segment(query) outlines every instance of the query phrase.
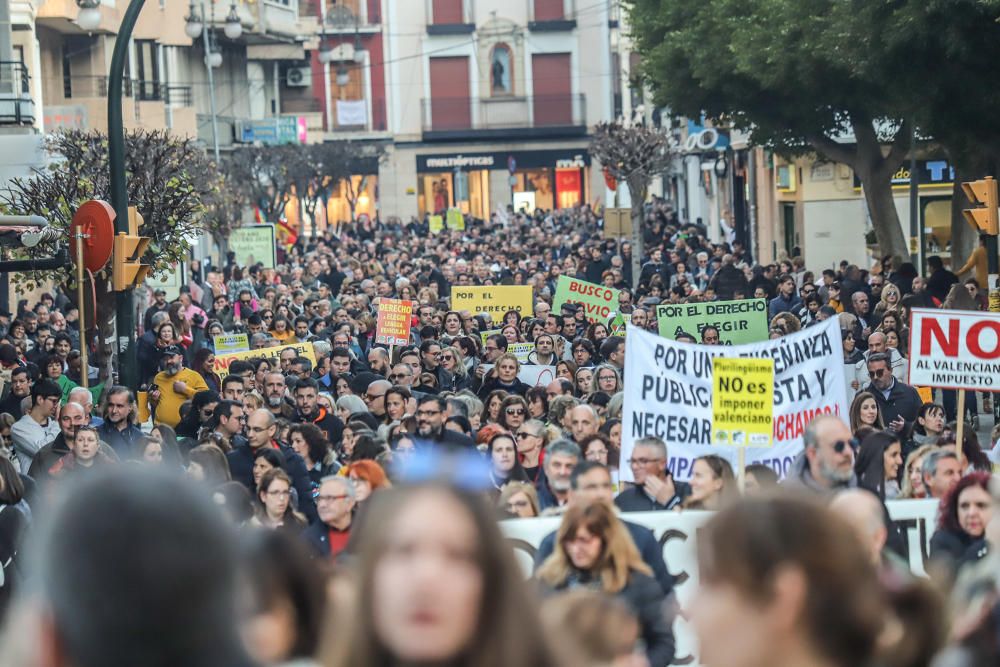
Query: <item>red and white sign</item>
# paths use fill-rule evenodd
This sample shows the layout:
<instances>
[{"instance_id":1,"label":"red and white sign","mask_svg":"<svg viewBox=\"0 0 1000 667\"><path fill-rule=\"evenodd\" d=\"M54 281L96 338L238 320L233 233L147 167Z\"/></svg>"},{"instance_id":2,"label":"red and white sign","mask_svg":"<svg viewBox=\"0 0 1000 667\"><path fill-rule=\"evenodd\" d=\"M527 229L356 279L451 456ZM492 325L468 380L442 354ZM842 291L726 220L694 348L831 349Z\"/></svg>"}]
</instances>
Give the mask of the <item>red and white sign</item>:
<instances>
[{"instance_id":1,"label":"red and white sign","mask_svg":"<svg viewBox=\"0 0 1000 667\"><path fill-rule=\"evenodd\" d=\"M1000 313L925 309L913 309L910 318L910 355L909 378L910 384L954 389L993 390L1000 388Z\"/></svg>"}]
</instances>

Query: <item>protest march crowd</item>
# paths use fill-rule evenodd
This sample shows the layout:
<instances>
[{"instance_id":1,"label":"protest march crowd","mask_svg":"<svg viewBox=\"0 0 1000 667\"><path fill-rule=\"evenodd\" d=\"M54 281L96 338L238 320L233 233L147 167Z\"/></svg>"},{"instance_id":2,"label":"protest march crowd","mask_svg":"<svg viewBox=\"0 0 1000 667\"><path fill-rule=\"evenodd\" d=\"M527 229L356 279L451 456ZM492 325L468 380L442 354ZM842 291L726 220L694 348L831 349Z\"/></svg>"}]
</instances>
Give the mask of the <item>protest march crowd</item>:
<instances>
[{"instance_id":1,"label":"protest march crowd","mask_svg":"<svg viewBox=\"0 0 1000 667\"><path fill-rule=\"evenodd\" d=\"M633 276L631 243L603 236L600 216L587 207L464 221L465 229L430 230L426 221L364 220L276 250L276 267L242 263L234 250L217 266L191 260L188 280L171 302L162 289L139 294L135 387L118 385L82 363L76 310L58 289L0 315L0 620L6 621L0 664L54 667L298 665L649 665L836 667L1000 664L1000 489L991 476L997 447L977 440L978 419L993 412L992 396L908 385L909 319L914 308L987 309L981 281L960 279L932 256L925 276L909 263L809 269L798 251L774 264L757 264L741 241L709 242L704 225L681 221L667 200L654 199L647 207L640 275ZM774 360L773 392L774 420L742 470L712 431L712 360L730 348ZM696 567L684 574L664 554L669 535L647 524L697 515ZM907 539L908 524L888 508L935 502L926 542ZM518 525L545 528L519 555L510 548ZM681 648L680 632L691 633L695 645Z\"/></svg>"}]
</instances>

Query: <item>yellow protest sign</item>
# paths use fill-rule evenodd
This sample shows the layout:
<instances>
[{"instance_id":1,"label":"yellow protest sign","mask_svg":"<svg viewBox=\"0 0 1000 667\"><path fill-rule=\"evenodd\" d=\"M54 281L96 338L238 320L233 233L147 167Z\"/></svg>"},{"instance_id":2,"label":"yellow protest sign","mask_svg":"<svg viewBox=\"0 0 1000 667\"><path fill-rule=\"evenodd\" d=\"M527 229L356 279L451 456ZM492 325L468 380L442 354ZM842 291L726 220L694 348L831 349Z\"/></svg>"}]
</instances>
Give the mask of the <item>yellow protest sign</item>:
<instances>
[{"instance_id":1,"label":"yellow protest sign","mask_svg":"<svg viewBox=\"0 0 1000 667\"><path fill-rule=\"evenodd\" d=\"M232 362L238 360L265 359L271 360L273 366L275 361L279 359L282 351L293 348L297 354L310 360L315 368L316 360L313 343L306 342L284 345L236 353L216 355L213 370L221 377L227 377L229 367Z\"/></svg>"},{"instance_id":2,"label":"yellow protest sign","mask_svg":"<svg viewBox=\"0 0 1000 667\"><path fill-rule=\"evenodd\" d=\"M489 314L495 322L501 321L505 313L511 310L519 311L522 316L529 316L533 311L533 292L531 286L456 286L452 288L452 310L457 311L466 310L474 314Z\"/></svg>"},{"instance_id":3,"label":"yellow protest sign","mask_svg":"<svg viewBox=\"0 0 1000 667\"><path fill-rule=\"evenodd\" d=\"M428 217L429 230L431 234L435 234L439 233L443 230L444 226L444 218L440 215L432 215Z\"/></svg>"},{"instance_id":4,"label":"yellow protest sign","mask_svg":"<svg viewBox=\"0 0 1000 667\"><path fill-rule=\"evenodd\" d=\"M446 224L449 230L465 231L465 223L463 213L458 209L452 208L447 210L446 219Z\"/></svg>"},{"instance_id":5,"label":"yellow protest sign","mask_svg":"<svg viewBox=\"0 0 1000 667\"><path fill-rule=\"evenodd\" d=\"M712 424L713 444L741 447L769 447L773 445L774 360L769 358L727 358L715 357L713 361Z\"/></svg>"}]
</instances>

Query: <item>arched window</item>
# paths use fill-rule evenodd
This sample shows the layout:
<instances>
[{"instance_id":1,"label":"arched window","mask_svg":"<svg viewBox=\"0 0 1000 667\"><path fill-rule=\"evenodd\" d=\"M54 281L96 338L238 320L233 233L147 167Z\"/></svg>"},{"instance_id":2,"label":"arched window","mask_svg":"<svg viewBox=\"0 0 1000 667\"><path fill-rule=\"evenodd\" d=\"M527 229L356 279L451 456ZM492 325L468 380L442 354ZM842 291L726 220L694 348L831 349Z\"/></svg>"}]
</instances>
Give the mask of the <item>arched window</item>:
<instances>
[{"instance_id":1,"label":"arched window","mask_svg":"<svg viewBox=\"0 0 1000 667\"><path fill-rule=\"evenodd\" d=\"M494 46L490 60L490 71L491 95L513 95L513 57L510 47L502 43Z\"/></svg>"}]
</instances>

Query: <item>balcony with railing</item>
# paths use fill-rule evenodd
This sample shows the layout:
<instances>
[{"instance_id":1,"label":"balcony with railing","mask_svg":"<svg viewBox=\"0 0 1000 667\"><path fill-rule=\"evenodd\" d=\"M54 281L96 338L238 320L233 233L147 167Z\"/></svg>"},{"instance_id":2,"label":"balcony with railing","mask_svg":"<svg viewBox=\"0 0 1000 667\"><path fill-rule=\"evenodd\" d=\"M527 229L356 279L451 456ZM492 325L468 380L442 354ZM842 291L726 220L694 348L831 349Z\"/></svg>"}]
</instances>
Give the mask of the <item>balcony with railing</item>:
<instances>
[{"instance_id":1,"label":"balcony with railing","mask_svg":"<svg viewBox=\"0 0 1000 667\"><path fill-rule=\"evenodd\" d=\"M18 61L0 61L0 125L20 125L24 126L33 125L35 118L35 105L30 90L30 83L27 69L25 65Z\"/></svg>"},{"instance_id":2,"label":"balcony with railing","mask_svg":"<svg viewBox=\"0 0 1000 667\"><path fill-rule=\"evenodd\" d=\"M123 80L123 115L126 128L143 127L147 128L168 129L178 134L193 135L196 131L196 117L191 86L168 84L156 81L127 78ZM107 102L109 82L107 75L70 75L62 77L61 97L55 96L47 101L45 109L45 131L51 131L62 128L82 128L107 129Z\"/></svg>"},{"instance_id":3,"label":"balcony with railing","mask_svg":"<svg viewBox=\"0 0 1000 667\"><path fill-rule=\"evenodd\" d=\"M550 94L522 97L509 96L489 97L438 97L422 100L422 130L424 140L458 140L471 137L491 138L547 136L560 137L586 135L586 100L584 94Z\"/></svg>"}]
</instances>

